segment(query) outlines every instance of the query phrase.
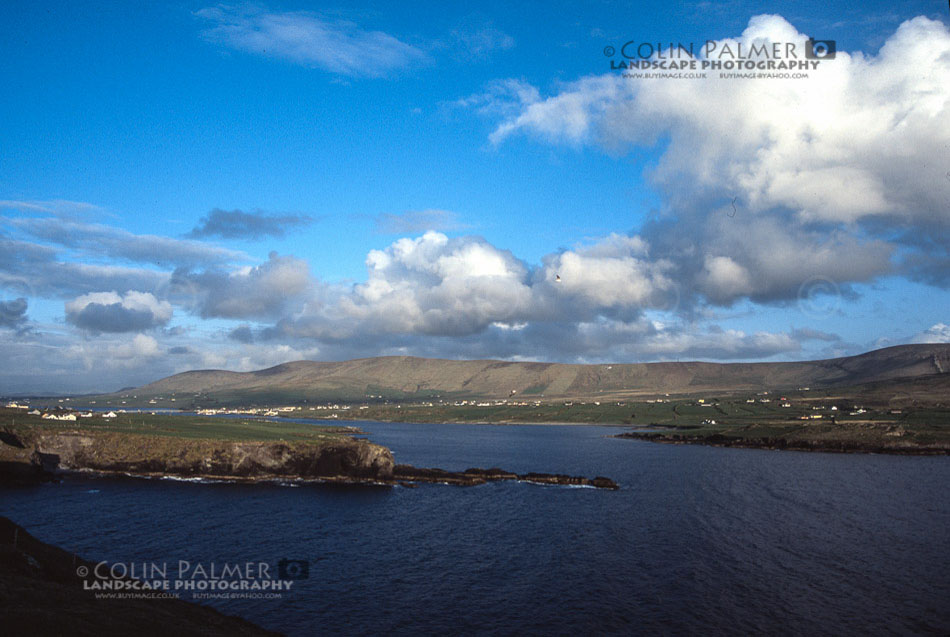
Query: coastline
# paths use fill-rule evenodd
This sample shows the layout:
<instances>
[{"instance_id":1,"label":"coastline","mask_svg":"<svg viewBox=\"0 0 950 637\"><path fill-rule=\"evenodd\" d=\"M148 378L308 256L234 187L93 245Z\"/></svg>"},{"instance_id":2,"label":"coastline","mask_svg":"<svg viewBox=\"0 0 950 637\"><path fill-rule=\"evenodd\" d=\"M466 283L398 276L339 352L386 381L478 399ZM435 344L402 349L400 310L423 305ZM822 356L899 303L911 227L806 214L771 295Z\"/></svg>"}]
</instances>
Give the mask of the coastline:
<instances>
[{"instance_id":1,"label":"coastline","mask_svg":"<svg viewBox=\"0 0 950 637\"><path fill-rule=\"evenodd\" d=\"M386 419L352 419L344 422L377 423L401 423L447 425L505 426L571 426L590 427L597 426L602 427L629 428L632 424L622 423L554 421L512 421L442 420L431 420L423 421ZM337 419L328 419L312 418L313 421L323 423L333 422Z\"/></svg>"},{"instance_id":2,"label":"coastline","mask_svg":"<svg viewBox=\"0 0 950 637\"><path fill-rule=\"evenodd\" d=\"M613 480L602 476L588 477L531 472L520 474L497 468L470 468L463 471L448 471L436 468L422 468L396 463L390 450L367 440L339 436L327 439L295 440L235 440L180 437L110 431L73 430L48 431L40 426L24 425L0 430L0 484L31 484L53 480L64 471L91 473L100 475L224 482L257 483L263 482L360 484L389 486L422 483L436 483L471 486L497 481L518 481L541 484L585 486L607 489L619 488Z\"/></svg>"},{"instance_id":3,"label":"coastline","mask_svg":"<svg viewBox=\"0 0 950 637\"><path fill-rule=\"evenodd\" d=\"M638 431L619 434L612 437L623 439L633 439L662 444L699 445L726 448L733 448L832 453L849 453L918 456L935 456L950 455L950 445L923 445L911 443L872 443L843 439L791 439L783 437L746 437L730 436L720 433L693 435L661 432L657 431Z\"/></svg>"},{"instance_id":4,"label":"coastline","mask_svg":"<svg viewBox=\"0 0 950 637\"><path fill-rule=\"evenodd\" d=\"M561 486L578 486L612 490L621 488L612 479L601 476L591 478L569 475L531 472L520 474L497 468L484 469L470 468L463 471L451 471L435 468L418 468L411 465L396 465L393 478L365 478L343 475L333 475L314 477L291 475L267 475L249 476L210 474L193 474L185 475L156 472L133 472L114 470L81 468L61 469L47 476L44 481L56 480L60 476L87 476L109 478L126 478L152 480L165 480L211 484L273 484L289 486L299 486L333 484L342 485L391 487L395 486L414 487L421 483L437 484L453 486L475 486L491 482L512 481L538 485Z\"/></svg>"}]
</instances>

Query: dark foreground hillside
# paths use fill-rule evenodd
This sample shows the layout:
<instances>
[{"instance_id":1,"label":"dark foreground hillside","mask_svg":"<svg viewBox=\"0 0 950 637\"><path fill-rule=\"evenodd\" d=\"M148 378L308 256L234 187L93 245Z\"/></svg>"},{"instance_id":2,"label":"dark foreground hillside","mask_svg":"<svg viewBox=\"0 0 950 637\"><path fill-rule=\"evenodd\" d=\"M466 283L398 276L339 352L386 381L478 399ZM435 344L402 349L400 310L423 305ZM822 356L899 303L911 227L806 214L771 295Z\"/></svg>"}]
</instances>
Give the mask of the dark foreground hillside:
<instances>
[{"instance_id":1,"label":"dark foreground hillside","mask_svg":"<svg viewBox=\"0 0 950 637\"><path fill-rule=\"evenodd\" d=\"M211 608L175 599L96 599L93 591L83 590L82 581L75 571L82 566L92 569L95 565L54 546L41 542L7 518L0 516L0 603L3 633L10 635L123 635L148 636L152 635L201 636L271 636L280 634L265 630L243 619L225 615Z\"/></svg>"}]
</instances>

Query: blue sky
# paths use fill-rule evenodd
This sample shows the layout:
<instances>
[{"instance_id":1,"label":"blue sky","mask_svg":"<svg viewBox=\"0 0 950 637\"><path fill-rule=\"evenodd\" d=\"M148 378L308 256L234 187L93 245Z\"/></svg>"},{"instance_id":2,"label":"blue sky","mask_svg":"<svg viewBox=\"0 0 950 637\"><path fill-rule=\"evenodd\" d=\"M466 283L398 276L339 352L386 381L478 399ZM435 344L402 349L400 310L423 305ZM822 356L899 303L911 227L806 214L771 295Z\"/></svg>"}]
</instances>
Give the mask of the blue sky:
<instances>
[{"instance_id":1,"label":"blue sky","mask_svg":"<svg viewBox=\"0 0 950 637\"><path fill-rule=\"evenodd\" d=\"M950 204L950 50L946 8L933 3L620 3L342 4L77 3L9 2L0 7L0 123L0 346L10 364L0 374L0 393L101 391L141 383L191 368L255 369L299 358L326 360L389 354L560 361L787 360L842 355L899 343L948 340ZM608 66L624 42L796 42L802 51L807 37L836 41L838 55L796 78L626 77Z\"/></svg>"}]
</instances>

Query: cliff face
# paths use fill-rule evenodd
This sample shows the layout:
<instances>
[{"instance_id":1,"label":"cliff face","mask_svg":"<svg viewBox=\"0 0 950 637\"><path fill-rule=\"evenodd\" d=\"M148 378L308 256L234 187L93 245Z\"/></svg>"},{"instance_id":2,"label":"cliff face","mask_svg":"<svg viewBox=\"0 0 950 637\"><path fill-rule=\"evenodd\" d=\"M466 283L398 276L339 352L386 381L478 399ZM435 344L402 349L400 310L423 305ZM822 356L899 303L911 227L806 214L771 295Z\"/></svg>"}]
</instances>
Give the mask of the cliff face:
<instances>
[{"instance_id":1,"label":"cliff face","mask_svg":"<svg viewBox=\"0 0 950 637\"><path fill-rule=\"evenodd\" d=\"M617 490L617 484L605 477L589 478L556 474L518 474L500 469L469 469L460 473L395 464L391 452L386 448L361 439L344 438L330 442L237 442L112 433L67 432L47 433L35 431L0 431L0 483L24 484L51 479L57 470L87 470L145 475L161 475L249 480L275 478L324 479L338 481L368 481L403 484L420 482L471 485L501 480L516 480L543 484L585 486Z\"/></svg>"},{"instance_id":2,"label":"cliff face","mask_svg":"<svg viewBox=\"0 0 950 637\"><path fill-rule=\"evenodd\" d=\"M144 474L155 473L180 476L211 476L249 478L288 477L315 478L348 478L366 480L387 480L392 478L394 462L391 452L387 449L364 440L346 439L330 442L237 442L187 439L126 434L66 432L19 437L20 457L30 451L30 463L49 472L59 469L83 469Z\"/></svg>"}]
</instances>

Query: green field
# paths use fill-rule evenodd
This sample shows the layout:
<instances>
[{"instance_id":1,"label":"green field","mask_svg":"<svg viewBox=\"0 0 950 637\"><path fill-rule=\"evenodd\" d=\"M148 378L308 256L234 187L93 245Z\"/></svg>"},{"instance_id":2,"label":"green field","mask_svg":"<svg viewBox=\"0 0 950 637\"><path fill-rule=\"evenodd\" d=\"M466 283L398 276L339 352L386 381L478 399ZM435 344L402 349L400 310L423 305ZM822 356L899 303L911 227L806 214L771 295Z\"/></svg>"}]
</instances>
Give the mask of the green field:
<instances>
[{"instance_id":1,"label":"green field","mask_svg":"<svg viewBox=\"0 0 950 637\"><path fill-rule=\"evenodd\" d=\"M50 420L28 415L24 410L1 408L0 413L0 428L15 430L20 427L28 427L51 433L73 431L128 433L181 438L238 441L266 441L283 440L316 441L337 439L359 433L352 428L337 426L326 426L249 418L241 419L136 413L117 414L116 418L108 419L97 414L89 418L78 418L76 422Z\"/></svg>"},{"instance_id":2,"label":"green field","mask_svg":"<svg viewBox=\"0 0 950 637\"><path fill-rule=\"evenodd\" d=\"M347 408L310 410L307 406L291 413L295 417L419 422L488 423L496 424L517 423L564 423L646 426L701 427L708 420L715 420L717 426L778 425L812 426L818 424L842 424L869 423L918 427L950 425L950 408L940 405L921 405L901 406L898 413L888 405L863 405L864 413L850 415L859 408L852 400L789 395L787 402L772 397L767 404L757 397L742 395L721 397L689 398L661 399L665 402L631 401L608 402L564 401L524 405L500 404L487 406L407 403L395 404L370 404L362 408L352 405ZM802 416L822 415L820 419L801 420Z\"/></svg>"},{"instance_id":3,"label":"green field","mask_svg":"<svg viewBox=\"0 0 950 637\"><path fill-rule=\"evenodd\" d=\"M739 393L731 395L699 395L626 401L594 400L566 400L535 403L531 400L493 401L488 405L434 401L357 403L299 404L285 415L325 422L327 426L293 423L275 416L271 421L256 417L227 418L121 412L114 420L97 415L74 422L51 421L28 415L22 410L0 409L0 427L24 424L50 431L81 430L237 441L246 440L328 440L356 433L341 424L347 421L382 421L436 423L484 423L491 424L548 423L594 424L647 428L698 441L721 435L736 440L844 441L867 447L909 447L925 445L950 445L950 406L938 400L923 402L898 395L859 401L844 392L794 390L785 392Z\"/></svg>"}]
</instances>

